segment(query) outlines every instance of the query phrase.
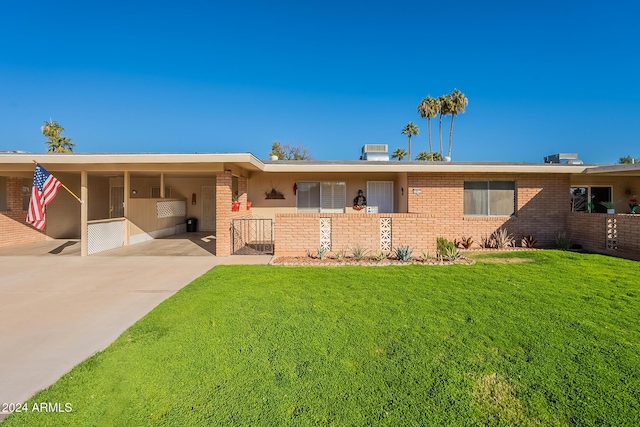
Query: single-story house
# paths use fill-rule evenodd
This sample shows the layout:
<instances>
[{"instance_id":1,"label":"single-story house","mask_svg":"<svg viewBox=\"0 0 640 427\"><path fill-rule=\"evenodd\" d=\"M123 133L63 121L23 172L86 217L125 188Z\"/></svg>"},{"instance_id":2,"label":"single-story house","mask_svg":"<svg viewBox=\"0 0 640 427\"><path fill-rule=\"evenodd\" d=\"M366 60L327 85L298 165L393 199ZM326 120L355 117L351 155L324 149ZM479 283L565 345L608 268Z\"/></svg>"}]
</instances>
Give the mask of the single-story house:
<instances>
[{"instance_id":1,"label":"single-story house","mask_svg":"<svg viewBox=\"0 0 640 427\"><path fill-rule=\"evenodd\" d=\"M534 234L540 246L552 246L557 236L564 231L587 250L635 258L640 256L640 215L631 214L633 199L640 195L640 166L539 163L408 162L363 160L349 161L263 161L248 153L176 154L52 154L0 153L0 246L8 246L48 239L81 238L83 255L187 231L196 227L215 236L216 256L227 256L246 247L273 252L277 255L302 255L322 247L335 252L359 245L374 251L387 251L401 245L410 245L416 253L435 251L437 236L453 240L470 235L476 241L504 227L519 241L525 235ZM62 189L47 209L47 226L42 232L25 223L35 160L84 200L82 205ZM608 214L600 202L614 201L616 214ZM360 190L367 203L354 206Z\"/></svg>"}]
</instances>

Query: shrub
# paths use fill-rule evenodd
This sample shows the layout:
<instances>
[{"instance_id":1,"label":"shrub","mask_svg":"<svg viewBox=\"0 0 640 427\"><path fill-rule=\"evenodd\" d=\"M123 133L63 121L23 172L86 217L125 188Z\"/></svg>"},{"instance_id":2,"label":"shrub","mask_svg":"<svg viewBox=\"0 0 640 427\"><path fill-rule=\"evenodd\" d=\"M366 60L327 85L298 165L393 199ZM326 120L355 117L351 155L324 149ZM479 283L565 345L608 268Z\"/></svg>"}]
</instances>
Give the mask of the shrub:
<instances>
[{"instance_id":1,"label":"shrub","mask_svg":"<svg viewBox=\"0 0 640 427\"><path fill-rule=\"evenodd\" d=\"M469 249L474 242L471 236L467 237L462 237L460 241L454 239L454 243L457 248Z\"/></svg>"},{"instance_id":2,"label":"shrub","mask_svg":"<svg viewBox=\"0 0 640 427\"><path fill-rule=\"evenodd\" d=\"M509 234L506 229L501 228L493 232L492 239L495 243L495 248L503 249L514 246L514 242L513 235Z\"/></svg>"},{"instance_id":3,"label":"shrub","mask_svg":"<svg viewBox=\"0 0 640 427\"><path fill-rule=\"evenodd\" d=\"M356 245L350 248L350 252L351 252L354 258L354 259L358 261L363 260L369 251L370 250L359 244L356 244Z\"/></svg>"},{"instance_id":4,"label":"shrub","mask_svg":"<svg viewBox=\"0 0 640 427\"><path fill-rule=\"evenodd\" d=\"M318 257L320 260L324 260L327 250L326 248L320 247L319 247L317 251Z\"/></svg>"},{"instance_id":5,"label":"shrub","mask_svg":"<svg viewBox=\"0 0 640 427\"><path fill-rule=\"evenodd\" d=\"M534 247L537 242L537 241L534 235L525 235L522 240L522 246L526 248L534 248Z\"/></svg>"},{"instance_id":6,"label":"shrub","mask_svg":"<svg viewBox=\"0 0 640 427\"><path fill-rule=\"evenodd\" d=\"M388 254L383 251L378 251L371 255L371 258L377 261L382 261L388 257Z\"/></svg>"},{"instance_id":7,"label":"shrub","mask_svg":"<svg viewBox=\"0 0 640 427\"><path fill-rule=\"evenodd\" d=\"M557 237L555 242L558 249L563 250L565 251L570 249L572 245L571 237L566 235L566 233L562 232L563 233L559 233Z\"/></svg>"},{"instance_id":8,"label":"shrub","mask_svg":"<svg viewBox=\"0 0 640 427\"><path fill-rule=\"evenodd\" d=\"M404 246L400 246L395 249L394 252L397 259L403 262L408 262L411 258L412 253L413 251L408 245Z\"/></svg>"},{"instance_id":9,"label":"shrub","mask_svg":"<svg viewBox=\"0 0 640 427\"><path fill-rule=\"evenodd\" d=\"M437 240L437 251L439 259L447 258L449 260L454 261L459 257L460 253L456 246L454 242L452 242L445 238L439 237Z\"/></svg>"},{"instance_id":10,"label":"shrub","mask_svg":"<svg viewBox=\"0 0 640 427\"><path fill-rule=\"evenodd\" d=\"M422 260L426 262L428 261L430 256L429 255L428 251L422 251L420 256Z\"/></svg>"},{"instance_id":11,"label":"shrub","mask_svg":"<svg viewBox=\"0 0 640 427\"><path fill-rule=\"evenodd\" d=\"M496 247L495 238L494 240L493 233L490 237L486 234L482 236L479 244L481 248L487 249Z\"/></svg>"},{"instance_id":12,"label":"shrub","mask_svg":"<svg viewBox=\"0 0 640 427\"><path fill-rule=\"evenodd\" d=\"M336 260L340 262L344 260L345 256L345 255L344 251L340 250L335 253L335 256Z\"/></svg>"}]
</instances>

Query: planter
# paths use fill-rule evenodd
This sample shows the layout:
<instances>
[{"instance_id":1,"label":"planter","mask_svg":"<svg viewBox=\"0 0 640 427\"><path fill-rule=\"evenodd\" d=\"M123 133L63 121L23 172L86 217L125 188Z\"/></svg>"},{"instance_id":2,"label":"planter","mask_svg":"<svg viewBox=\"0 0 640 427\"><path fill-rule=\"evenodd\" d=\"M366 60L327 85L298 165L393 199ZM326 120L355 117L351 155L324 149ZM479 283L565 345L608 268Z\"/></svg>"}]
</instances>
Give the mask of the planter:
<instances>
[{"instance_id":1,"label":"planter","mask_svg":"<svg viewBox=\"0 0 640 427\"><path fill-rule=\"evenodd\" d=\"M607 209L607 214L615 214L615 209Z\"/></svg>"},{"instance_id":2,"label":"planter","mask_svg":"<svg viewBox=\"0 0 640 427\"><path fill-rule=\"evenodd\" d=\"M241 202L232 202L232 211L234 212L238 212L240 209Z\"/></svg>"},{"instance_id":3,"label":"planter","mask_svg":"<svg viewBox=\"0 0 640 427\"><path fill-rule=\"evenodd\" d=\"M246 202L246 210L250 210L252 205L252 202Z\"/></svg>"}]
</instances>

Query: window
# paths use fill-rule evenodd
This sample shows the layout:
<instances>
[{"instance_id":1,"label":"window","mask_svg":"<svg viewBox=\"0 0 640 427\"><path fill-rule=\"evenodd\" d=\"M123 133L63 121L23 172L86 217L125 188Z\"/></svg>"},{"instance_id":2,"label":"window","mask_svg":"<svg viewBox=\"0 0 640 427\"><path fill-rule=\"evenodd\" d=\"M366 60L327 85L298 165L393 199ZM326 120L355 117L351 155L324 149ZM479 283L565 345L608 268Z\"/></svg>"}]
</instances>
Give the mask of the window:
<instances>
[{"instance_id":1,"label":"window","mask_svg":"<svg viewBox=\"0 0 640 427\"><path fill-rule=\"evenodd\" d=\"M160 198L160 187L158 186L152 186L150 190L150 197L153 198ZM165 198L171 198L171 187L167 186L165 186Z\"/></svg>"},{"instance_id":2,"label":"window","mask_svg":"<svg viewBox=\"0 0 640 427\"><path fill-rule=\"evenodd\" d=\"M367 192L366 194L368 207L377 207L377 213L393 213L393 181L367 181Z\"/></svg>"},{"instance_id":3,"label":"window","mask_svg":"<svg viewBox=\"0 0 640 427\"><path fill-rule=\"evenodd\" d=\"M26 212L29 208L29 204L31 195L33 180L28 178L24 179L23 180L22 195L23 199L22 204L22 209Z\"/></svg>"},{"instance_id":4,"label":"window","mask_svg":"<svg viewBox=\"0 0 640 427\"><path fill-rule=\"evenodd\" d=\"M570 189L571 199L571 211L578 212L587 212L606 213L607 208L600 204L601 202L612 201L612 186L595 186L591 187L587 186L584 187L573 187Z\"/></svg>"},{"instance_id":5,"label":"window","mask_svg":"<svg viewBox=\"0 0 640 427\"><path fill-rule=\"evenodd\" d=\"M515 212L515 181L465 181L464 186L464 215L489 216L502 216L513 215Z\"/></svg>"},{"instance_id":6,"label":"window","mask_svg":"<svg viewBox=\"0 0 640 427\"><path fill-rule=\"evenodd\" d=\"M296 198L297 212L302 213L315 213L320 212L339 213L343 213L346 205L346 184L343 182L297 182Z\"/></svg>"}]
</instances>

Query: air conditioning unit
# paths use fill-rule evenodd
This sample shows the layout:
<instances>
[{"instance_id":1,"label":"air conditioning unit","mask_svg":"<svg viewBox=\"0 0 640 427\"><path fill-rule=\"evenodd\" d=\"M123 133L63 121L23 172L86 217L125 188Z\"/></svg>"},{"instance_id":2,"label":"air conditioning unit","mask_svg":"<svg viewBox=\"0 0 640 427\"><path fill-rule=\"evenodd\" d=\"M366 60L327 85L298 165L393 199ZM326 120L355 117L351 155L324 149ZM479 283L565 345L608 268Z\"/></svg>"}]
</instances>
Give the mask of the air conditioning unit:
<instances>
[{"instance_id":1,"label":"air conditioning unit","mask_svg":"<svg viewBox=\"0 0 640 427\"><path fill-rule=\"evenodd\" d=\"M379 161L389 161L388 146L387 144L365 144L362 148L362 152L360 160Z\"/></svg>"},{"instance_id":2,"label":"air conditioning unit","mask_svg":"<svg viewBox=\"0 0 640 427\"><path fill-rule=\"evenodd\" d=\"M578 165L583 164L582 160L578 158L578 153L559 153L554 155L544 156L544 163L553 163L570 164L574 164Z\"/></svg>"}]
</instances>

